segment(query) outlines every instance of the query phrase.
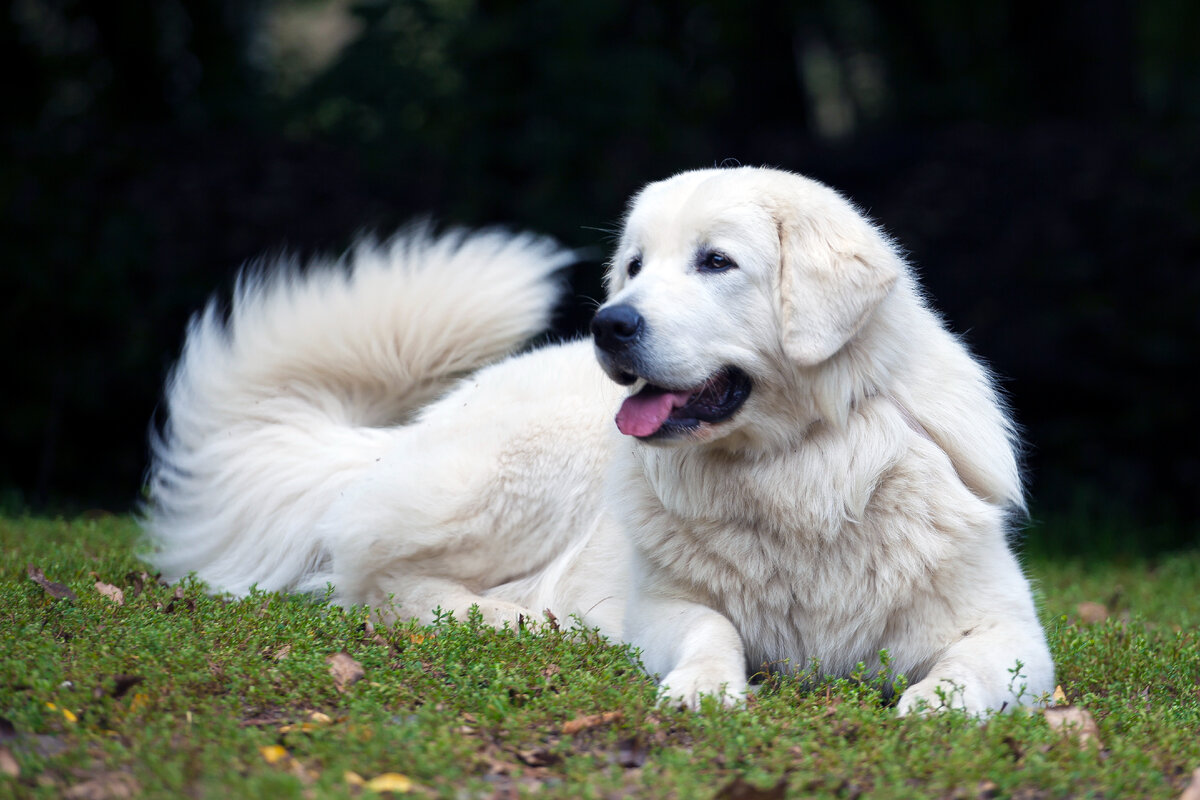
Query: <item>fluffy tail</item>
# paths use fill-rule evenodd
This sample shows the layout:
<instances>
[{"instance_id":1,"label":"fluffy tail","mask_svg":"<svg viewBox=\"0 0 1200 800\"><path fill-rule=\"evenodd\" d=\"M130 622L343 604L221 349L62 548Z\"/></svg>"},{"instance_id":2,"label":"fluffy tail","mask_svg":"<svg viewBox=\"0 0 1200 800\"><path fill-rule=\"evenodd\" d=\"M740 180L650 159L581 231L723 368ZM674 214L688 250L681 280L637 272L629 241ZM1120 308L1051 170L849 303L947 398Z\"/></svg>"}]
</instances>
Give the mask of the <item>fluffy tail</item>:
<instances>
[{"instance_id":1,"label":"fluffy tail","mask_svg":"<svg viewBox=\"0 0 1200 800\"><path fill-rule=\"evenodd\" d=\"M384 427L401 422L464 374L501 357L545 329L562 287L556 275L572 258L549 239L498 232L452 232L435 237L427 226L411 229L382 244L362 242L338 263L311 264L304 271L289 261L248 269L238 279L227 318L213 301L190 322L183 351L166 387L167 422L162 432L152 431L148 495L143 524L154 550L148 557L172 580L194 571L214 589L243 594L256 584L262 590L292 589L321 567L326 552L313 527L330 502L377 457L388 436Z\"/></svg>"}]
</instances>

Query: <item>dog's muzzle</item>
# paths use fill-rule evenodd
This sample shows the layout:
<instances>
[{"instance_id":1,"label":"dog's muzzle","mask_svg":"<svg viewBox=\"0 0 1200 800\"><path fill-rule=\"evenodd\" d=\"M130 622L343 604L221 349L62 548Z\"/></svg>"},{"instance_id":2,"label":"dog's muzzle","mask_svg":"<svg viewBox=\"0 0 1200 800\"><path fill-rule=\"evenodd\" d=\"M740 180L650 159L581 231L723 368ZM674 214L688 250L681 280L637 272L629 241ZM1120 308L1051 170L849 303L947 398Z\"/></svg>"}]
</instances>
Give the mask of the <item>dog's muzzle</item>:
<instances>
[{"instance_id":1,"label":"dog's muzzle","mask_svg":"<svg viewBox=\"0 0 1200 800\"><path fill-rule=\"evenodd\" d=\"M618 304L599 309L592 322L591 329L599 362L610 378L623 385L632 385L640 379L646 382L636 393L626 398L616 417L617 426L624 433L643 440L662 440L680 437L728 420L736 414L750 394L752 382L746 373L734 366L727 366L717 371L694 387L665 387L657 384L655 375L645 369L640 360L639 346L647 336L647 323L640 313L630 304Z\"/></svg>"},{"instance_id":2,"label":"dog's muzzle","mask_svg":"<svg viewBox=\"0 0 1200 800\"><path fill-rule=\"evenodd\" d=\"M623 385L630 385L637 380L632 351L644 336L646 328L645 318L632 306L625 303L601 308L594 317L590 326L594 343L598 351L601 364L613 380Z\"/></svg>"},{"instance_id":3,"label":"dog's muzzle","mask_svg":"<svg viewBox=\"0 0 1200 800\"><path fill-rule=\"evenodd\" d=\"M633 306L626 304L619 304L599 309L593 319L591 325L591 332L597 346L605 352L615 354L626 350L640 339L645 328L645 320Z\"/></svg>"}]
</instances>

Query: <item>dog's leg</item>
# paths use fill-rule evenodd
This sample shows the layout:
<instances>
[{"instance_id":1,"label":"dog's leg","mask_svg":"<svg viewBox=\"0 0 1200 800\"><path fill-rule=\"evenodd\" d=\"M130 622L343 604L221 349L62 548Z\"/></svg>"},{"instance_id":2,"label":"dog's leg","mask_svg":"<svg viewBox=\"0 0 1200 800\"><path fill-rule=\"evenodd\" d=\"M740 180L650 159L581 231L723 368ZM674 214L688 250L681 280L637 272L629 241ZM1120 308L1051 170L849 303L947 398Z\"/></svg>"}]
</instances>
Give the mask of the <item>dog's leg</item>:
<instances>
[{"instance_id":1,"label":"dog's leg","mask_svg":"<svg viewBox=\"0 0 1200 800\"><path fill-rule=\"evenodd\" d=\"M415 619L428 624L441 614L453 613L456 619L465 622L472 606L477 606L485 623L497 627L516 626L520 617L533 618L533 611L503 598L485 595L487 588L501 583L505 571L528 570L537 567L530 554L499 525L495 525L489 513L455 515L453 503L445 502L450 494L443 492L441 508L450 511L444 518L423 514L411 491L416 482L396 482L390 492L387 483L375 482L355 495L353 503L337 507L336 521L345 527L341 536L331 537L330 559L338 603L372 606L386 622Z\"/></svg>"},{"instance_id":2,"label":"dog's leg","mask_svg":"<svg viewBox=\"0 0 1200 800\"><path fill-rule=\"evenodd\" d=\"M945 651L926 677L906 690L899 700L898 711L901 715L950 708L960 709L977 716L1039 704L1052 689L1054 682L1053 663L1040 628L1034 619L1023 625L1011 620L993 621L967 631Z\"/></svg>"},{"instance_id":3,"label":"dog's leg","mask_svg":"<svg viewBox=\"0 0 1200 800\"><path fill-rule=\"evenodd\" d=\"M411 574L406 575L390 574L383 578L382 585L394 589L384 598L363 598L370 604L377 619L386 624L414 619L423 624L431 624L440 615L452 613L455 619L462 622L467 620L473 608L477 608L484 624L499 628L506 626L516 629L522 617L531 620L538 619L532 610L511 602L477 594L462 584L452 580Z\"/></svg>"},{"instance_id":4,"label":"dog's leg","mask_svg":"<svg viewBox=\"0 0 1200 800\"><path fill-rule=\"evenodd\" d=\"M501 420L470 418L460 409L470 403L483 404L492 394L480 388L489 378L482 374L430 409L414 424L391 430L392 441L369 470L344 490L318 524L318 537L327 547L327 567L319 577L335 586L337 602L385 607L390 618L431 621L437 608L464 621L471 606L476 604L490 625L516 624L520 616L541 618L541 606L531 613L521 593L503 588L535 578L581 535L580 521L594 516L596 458L572 439L538 438L527 432L553 413L530 401Z\"/></svg>"},{"instance_id":5,"label":"dog's leg","mask_svg":"<svg viewBox=\"0 0 1200 800\"><path fill-rule=\"evenodd\" d=\"M642 651L643 664L649 673L662 675L661 683L667 696L695 709L704 695L716 696L727 704L744 698L746 691L746 672L743 642L731 621L719 613L701 604L672 598L643 596L632 608L627 630L628 639Z\"/></svg>"}]
</instances>

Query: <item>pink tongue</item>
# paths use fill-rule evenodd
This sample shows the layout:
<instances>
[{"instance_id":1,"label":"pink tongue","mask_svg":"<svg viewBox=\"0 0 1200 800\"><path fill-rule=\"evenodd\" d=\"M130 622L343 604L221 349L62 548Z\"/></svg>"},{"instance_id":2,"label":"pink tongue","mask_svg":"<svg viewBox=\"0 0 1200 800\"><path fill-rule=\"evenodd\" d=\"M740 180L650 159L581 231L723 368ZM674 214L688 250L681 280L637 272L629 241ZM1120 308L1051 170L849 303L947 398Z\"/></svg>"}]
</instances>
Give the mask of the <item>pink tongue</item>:
<instances>
[{"instance_id":1,"label":"pink tongue","mask_svg":"<svg viewBox=\"0 0 1200 800\"><path fill-rule=\"evenodd\" d=\"M678 392L648 391L644 390L625 400L616 416L617 427L623 434L638 437L650 436L658 430L673 410L686 404L691 396L689 392Z\"/></svg>"}]
</instances>

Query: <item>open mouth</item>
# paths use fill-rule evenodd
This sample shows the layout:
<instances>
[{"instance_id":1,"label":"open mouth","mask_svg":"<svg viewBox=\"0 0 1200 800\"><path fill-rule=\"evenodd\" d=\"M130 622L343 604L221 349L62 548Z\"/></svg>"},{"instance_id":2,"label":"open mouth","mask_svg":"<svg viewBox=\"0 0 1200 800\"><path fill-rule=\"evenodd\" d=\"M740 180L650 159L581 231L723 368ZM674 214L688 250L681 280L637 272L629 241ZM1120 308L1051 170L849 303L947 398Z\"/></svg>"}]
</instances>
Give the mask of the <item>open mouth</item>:
<instances>
[{"instance_id":1,"label":"open mouth","mask_svg":"<svg viewBox=\"0 0 1200 800\"><path fill-rule=\"evenodd\" d=\"M719 423L732 417L745 402L751 392L751 380L742 370L731 366L720 370L698 387L690 390L671 390L649 384L625 400L616 417L617 426L622 433L642 439L662 438L693 431L705 424Z\"/></svg>"}]
</instances>

